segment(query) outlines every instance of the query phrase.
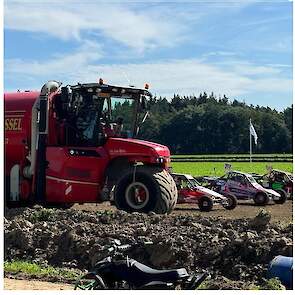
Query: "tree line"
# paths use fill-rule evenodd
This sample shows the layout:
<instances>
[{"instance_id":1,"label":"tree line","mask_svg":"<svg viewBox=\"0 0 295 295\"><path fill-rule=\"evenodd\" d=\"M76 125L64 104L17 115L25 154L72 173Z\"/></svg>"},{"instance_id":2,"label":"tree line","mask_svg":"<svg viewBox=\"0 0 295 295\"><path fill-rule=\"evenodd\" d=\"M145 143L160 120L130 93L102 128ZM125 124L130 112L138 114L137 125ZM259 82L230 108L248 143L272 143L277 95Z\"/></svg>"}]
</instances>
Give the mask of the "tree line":
<instances>
[{"instance_id":1,"label":"tree line","mask_svg":"<svg viewBox=\"0 0 295 295\"><path fill-rule=\"evenodd\" d=\"M171 100L164 97L154 97L148 101L149 117L141 127L139 134L139 138L163 144L169 147L170 151L174 154L192 154L245 153L249 152L249 119L251 118L258 136L258 143L255 147L253 140L253 153L292 153L292 135L293 105L281 111L274 110L268 107L249 105L235 99L231 102L227 96L218 97L212 92L209 96L205 91L198 96L182 96L175 94Z\"/></svg>"}]
</instances>

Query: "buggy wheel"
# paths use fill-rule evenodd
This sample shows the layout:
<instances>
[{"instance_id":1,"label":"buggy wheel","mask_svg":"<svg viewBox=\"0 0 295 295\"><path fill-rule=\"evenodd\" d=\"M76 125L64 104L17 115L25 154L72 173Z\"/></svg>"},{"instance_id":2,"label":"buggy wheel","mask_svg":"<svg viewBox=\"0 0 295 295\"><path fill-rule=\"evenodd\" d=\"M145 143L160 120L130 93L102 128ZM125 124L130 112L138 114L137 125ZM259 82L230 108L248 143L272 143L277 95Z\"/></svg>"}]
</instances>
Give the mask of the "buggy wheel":
<instances>
[{"instance_id":1,"label":"buggy wheel","mask_svg":"<svg viewBox=\"0 0 295 295\"><path fill-rule=\"evenodd\" d=\"M213 206L213 202L212 199L206 196L202 197L199 201L198 204L200 211L208 212L212 210Z\"/></svg>"},{"instance_id":2,"label":"buggy wheel","mask_svg":"<svg viewBox=\"0 0 295 295\"><path fill-rule=\"evenodd\" d=\"M226 196L228 203L227 205L224 205L224 208L228 210L234 210L232 209L236 208L237 204L237 197L236 199L235 195L231 194L230 194L226 195Z\"/></svg>"},{"instance_id":3,"label":"buggy wheel","mask_svg":"<svg viewBox=\"0 0 295 295\"><path fill-rule=\"evenodd\" d=\"M278 192L280 194L280 198L276 200L273 201L277 204L282 204L286 202L287 198L287 194L285 190L281 189L275 191Z\"/></svg>"},{"instance_id":4,"label":"buggy wheel","mask_svg":"<svg viewBox=\"0 0 295 295\"><path fill-rule=\"evenodd\" d=\"M94 273L86 273L88 274L84 275L77 280L75 284L74 290L96 290L107 289L103 280L100 276Z\"/></svg>"},{"instance_id":5,"label":"buggy wheel","mask_svg":"<svg viewBox=\"0 0 295 295\"><path fill-rule=\"evenodd\" d=\"M265 193L261 192L258 192L254 197L253 199L255 204L258 205L264 205L268 204L269 200L269 196Z\"/></svg>"}]
</instances>

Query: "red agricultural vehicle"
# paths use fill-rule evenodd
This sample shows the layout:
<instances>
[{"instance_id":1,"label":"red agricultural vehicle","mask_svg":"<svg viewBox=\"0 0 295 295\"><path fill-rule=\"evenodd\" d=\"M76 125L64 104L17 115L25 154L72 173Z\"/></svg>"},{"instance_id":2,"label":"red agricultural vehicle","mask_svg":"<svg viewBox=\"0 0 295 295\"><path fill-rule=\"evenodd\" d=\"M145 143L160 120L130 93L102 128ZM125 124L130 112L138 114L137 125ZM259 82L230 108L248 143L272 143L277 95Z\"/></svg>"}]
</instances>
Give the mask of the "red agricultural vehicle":
<instances>
[{"instance_id":1,"label":"red agricultural vehicle","mask_svg":"<svg viewBox=\"0 0 295 295\"><path fill-rule=\"evenodd\" d=\"M127 211L147 212L152 211L159 214L170 213L177 202L177 189L174 181L167 171L170 161L170 151L166 146L146 141L136 139L140 126L147 117L146 109L147 100L152 94L146 89L139 89L132 87L119 87L105 84L100 78L99 83L80 84L62 87L60 82L50 81L43 86L40 92L5 93L5 147L6 201L8 206L25 206L37 203L47 206L68 207L75 203L96 203L107 201L112 197L117 208Z\"/></svg>"}]
</instances>

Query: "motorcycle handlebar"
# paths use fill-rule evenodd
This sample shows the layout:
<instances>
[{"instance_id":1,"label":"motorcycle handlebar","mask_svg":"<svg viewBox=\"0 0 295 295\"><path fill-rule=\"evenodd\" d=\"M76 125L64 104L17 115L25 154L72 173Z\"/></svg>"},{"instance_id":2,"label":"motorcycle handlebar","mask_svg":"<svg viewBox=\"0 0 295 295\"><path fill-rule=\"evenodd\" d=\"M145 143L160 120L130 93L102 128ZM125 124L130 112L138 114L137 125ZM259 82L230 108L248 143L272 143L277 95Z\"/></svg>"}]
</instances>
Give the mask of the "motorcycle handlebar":
<instances>
[{"instance_id":1,"label":"motorcycle handlebar","mask_svg":"<svg viewBox=\"0 0 295 295\"><path fill-rule=\"evenodd\" d=\"M132 246L130 244L127 244L123 245L117 246L117 249L123 251L129 250Z\"/></svg>"},{"instance_id":2,"label":"motorcycle handlebar","mask_svg":"<svg viewBox=\"0 0 295 295\"><path fill-rule=\"evenodd\" d=\"M132 244L116 245L112 245L112 246L108 248L108 252L112 253L112 252L116 251L123 252L128 250L133 247L142 244L140 243L133 243L135 244L130 245ZM143 244L145 245L150 244L152 244L152 242L144 242Z\"/></svg>"}]
</instances>

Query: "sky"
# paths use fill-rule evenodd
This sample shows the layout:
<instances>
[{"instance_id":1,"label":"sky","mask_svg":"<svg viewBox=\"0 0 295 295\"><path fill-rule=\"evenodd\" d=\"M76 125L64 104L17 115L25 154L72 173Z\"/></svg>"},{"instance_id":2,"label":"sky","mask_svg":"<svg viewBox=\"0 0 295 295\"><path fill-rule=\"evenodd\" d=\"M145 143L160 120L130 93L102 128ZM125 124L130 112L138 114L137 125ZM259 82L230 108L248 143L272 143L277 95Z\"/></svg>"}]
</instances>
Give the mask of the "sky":
<instances>
[{"instance_id":1,"label":"sky","mask_svg":"<svg viewBox=\"0 0 295 295\"><path fill-rule=\"evenodd\" d=\"M245 0L235 1L231 0L191 1L148 1L48 0L4 0L4 91L29 90L39 90L46 81L51 80L62 81L64 85L73 85L77 83L97 82L100 77L109 84L127 86L131 84L142 88L146 82L150 84L150 91L157 96L172 97L175 92L181 95L197 95L204 91L227 97L255 105L261 105L282 110L292 104L292 74L293 70L292 51L292 2L287 0L259 1Z\"/></svg>"}]
</instances>

